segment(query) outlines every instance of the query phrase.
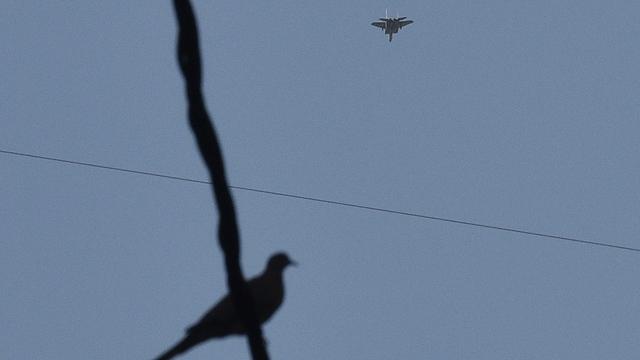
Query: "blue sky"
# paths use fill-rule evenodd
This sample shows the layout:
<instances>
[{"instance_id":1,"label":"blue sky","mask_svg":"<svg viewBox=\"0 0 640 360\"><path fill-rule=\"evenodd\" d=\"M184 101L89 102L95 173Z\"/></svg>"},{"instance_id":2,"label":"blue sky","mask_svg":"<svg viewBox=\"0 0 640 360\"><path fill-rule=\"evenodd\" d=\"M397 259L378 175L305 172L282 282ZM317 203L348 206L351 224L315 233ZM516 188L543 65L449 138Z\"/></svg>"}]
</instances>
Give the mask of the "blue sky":
<instances>
[{"instance_id":1,"label":"blue sky","mask_svg":"<svg viewBox=\"0 0 640 360\"><path fill-rule=\"evenodd\" d=\"M231 184L618 244L640 248L640 141L640 45L639 3L632 1L404 1L195 2L200 27L207 102L221 138ZM245 192L236 190L245 274L259 273L270 253L284 249L302 265L286 272L287 296L282 310L264 327L273 359L604 359L635 359L640 351L640 290L637 285L640 257L635 253ZM216 213L209 186L61 164L0 154L0 359L150 359L175 341L226 289L222 259L215 240ZM0 149L205 180L206 174L187 124L182 81L175 62L175 22L170 2L59 2L5 1L0 17ZM203 345L185 355L184 359L249 358L243 338L232 338ZM389 41L371 23L387 9L416 21Z\"/></svg>"}]
</instances>

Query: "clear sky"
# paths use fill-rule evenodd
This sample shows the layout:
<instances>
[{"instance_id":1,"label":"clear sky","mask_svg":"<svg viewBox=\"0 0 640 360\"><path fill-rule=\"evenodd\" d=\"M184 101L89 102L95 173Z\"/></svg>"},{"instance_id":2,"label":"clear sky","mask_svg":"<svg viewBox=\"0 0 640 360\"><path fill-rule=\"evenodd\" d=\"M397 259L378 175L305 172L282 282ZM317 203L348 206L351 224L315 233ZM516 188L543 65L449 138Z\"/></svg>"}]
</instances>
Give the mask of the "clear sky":
<instances>
[{"instance_id":1,"label":"clear sky","mask_svg":"<svg viewBox=\"0 0 640 360\"><path fill-rule=\"evenodd\" d=\"M206 99L222 141L231 184L618 244L640 248L640 44L639 1L475 1L195 1L201 31ZM640 253L604 248L234 190L242 236L244 270L248 276L260 272L272 251L285 250L302 265L286 272L287 295L284 306L264 328L273 359L636 359L640 351ZM0 154L0 359L150 359L179 339L183 331L226 291L222 259L215 237L217 214L207 185L100 170ZM170 1L4 1L0 13L0 149L205 180L207 176L187 124L183 88L174 55L176 28ZM206 344L185 355L184 359L249 358L243 338L233 338ZM368 25L387 9L415 20L389 43L380 30Z\"/></svg>"}]
</instances>

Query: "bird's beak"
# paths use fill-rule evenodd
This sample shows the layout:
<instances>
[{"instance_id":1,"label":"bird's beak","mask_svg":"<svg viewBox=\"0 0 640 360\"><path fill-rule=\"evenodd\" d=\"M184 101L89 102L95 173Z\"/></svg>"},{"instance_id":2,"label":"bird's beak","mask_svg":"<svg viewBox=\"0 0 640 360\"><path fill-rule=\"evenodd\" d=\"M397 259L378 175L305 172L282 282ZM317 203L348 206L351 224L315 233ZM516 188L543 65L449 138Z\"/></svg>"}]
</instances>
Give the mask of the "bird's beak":
<instances>
[{"instance_id":1,"label":"bird's beak","mask_svg":"<svg viewBox=\"0 0 640 360\"><path fill-rule=\"evenodd\" d=\"M296 261L290 260L289 265L291 265L295 267L299 266L298 265L298 263Z\"/></svg>"}]
</instances>

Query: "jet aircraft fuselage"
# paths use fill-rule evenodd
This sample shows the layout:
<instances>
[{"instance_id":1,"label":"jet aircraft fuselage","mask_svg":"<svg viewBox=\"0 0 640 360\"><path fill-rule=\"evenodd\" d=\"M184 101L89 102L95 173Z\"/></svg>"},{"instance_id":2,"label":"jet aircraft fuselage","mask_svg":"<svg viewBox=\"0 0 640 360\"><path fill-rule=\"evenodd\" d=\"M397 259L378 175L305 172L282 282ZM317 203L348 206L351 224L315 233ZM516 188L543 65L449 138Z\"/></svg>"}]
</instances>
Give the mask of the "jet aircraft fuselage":
<instances>
[{"instance_id":1,"label":"jet aircraft fuselage","mask_svg":"<svg viewBox=\"0 0 640 360\"><path fill-rule=\"evenodd\" d=\"M386 16L385 18L379 18L380 21L373 22L371 25L381 28L385 33L389 35L389 42L391 42L394 34L398 32L401 28L412 23L412 20L407 20L406 21L407 17L390 17Z\"/></svg>"}]
</instances>

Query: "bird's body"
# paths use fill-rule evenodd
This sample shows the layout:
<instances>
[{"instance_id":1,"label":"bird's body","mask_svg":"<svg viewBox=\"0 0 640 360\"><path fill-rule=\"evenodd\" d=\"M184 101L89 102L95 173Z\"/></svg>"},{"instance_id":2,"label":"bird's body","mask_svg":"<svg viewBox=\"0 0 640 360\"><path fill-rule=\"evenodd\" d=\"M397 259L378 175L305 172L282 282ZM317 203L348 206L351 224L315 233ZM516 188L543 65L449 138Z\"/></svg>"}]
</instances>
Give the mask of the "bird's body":
<instances>
[{"instance_id":1,"label":"bird's body","mask_svg":"<svg viewBox=\"0 0 640 360\"><path fill-rule=\"evenodd\" d=\"M254 303L259 322L263 323L271 317L282 303L284 298L284 286L281 272L271 271L267 270L265 273L250 280L248 284ZM238 314L234 303L229 295L227 295L208 311L198 322L187 329L187 334L211 331L213 329L222 331L222 334L214 334L214 336L223 336L235 334L237 335L245 333L244 326Z\"/></svg>"},{"instance_id":2,"label":"bird's body","mask_svg":"<svg viewBox=\"0 0 640 360\"><path fill-rule=\"evenodd\" d=\"M241 335L246 333L244 325L229 294L227 294L195 323L186 330L186 336L176 345L160 356L156 360L168 360L209 339L224 337L230 335ZM248 281L248 286L253 298L257 317L260 325L270 319L283 302L284 296L283 269L293 263L285 253L278 253L271 256L264 272Z\"/></svg>"}]
</instances>

